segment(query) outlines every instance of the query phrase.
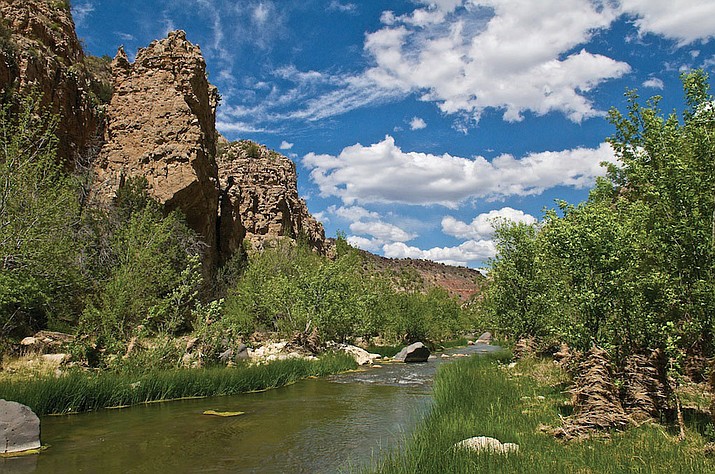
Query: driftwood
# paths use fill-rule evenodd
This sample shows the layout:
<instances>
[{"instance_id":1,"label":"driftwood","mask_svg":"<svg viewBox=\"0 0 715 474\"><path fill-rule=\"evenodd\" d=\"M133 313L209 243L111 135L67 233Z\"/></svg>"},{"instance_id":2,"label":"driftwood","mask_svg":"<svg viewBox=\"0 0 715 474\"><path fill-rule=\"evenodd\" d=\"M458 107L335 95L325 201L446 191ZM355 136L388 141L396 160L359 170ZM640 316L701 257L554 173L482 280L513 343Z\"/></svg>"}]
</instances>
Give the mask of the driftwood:
<instances>
[{"instance_id":1,"label":"driftwood","mask_svg":"<svg viewBox=\"0 0 715 474\"><path fill-rule=\"evenodd\" d=\"M513 354L515 359L521 359L526 357L535 355L537 353L538 345L536 339L533 337L526 337L518 340L513 350Z\"/></svg>"},{"instance_id":2,"label":"driftwood","mask_svg":"<svg viewBox=\"0 0 715 474\"><path fill-rule=\"evenodd\" d=\"M622 376L624 384L623 397L623 405L631 420L638 424L651 420L657 420L668 407L668 395L670 391L665 368L665 360L661 351L655 350L648 356L637 354L631 355L626 359Z\"/></svg>"},{"instance_id":3,"label":"driftwood","mask_svg":"<svg viewBox=\"0 0 715 474\"><path fill-rule=\"evenodd\" d=\"M606 351L597 347L593 347L579 366L579 374L575 380L575 384L571 391L574 410L572 415L564 419L563 426L554 431L555 436L567 440L585 438L597 434L601 434L611 430L620 430L626 428L629 424L629 419L621 403L618 391L614 383L609 359Z\"/></svg>"}]
</instances>

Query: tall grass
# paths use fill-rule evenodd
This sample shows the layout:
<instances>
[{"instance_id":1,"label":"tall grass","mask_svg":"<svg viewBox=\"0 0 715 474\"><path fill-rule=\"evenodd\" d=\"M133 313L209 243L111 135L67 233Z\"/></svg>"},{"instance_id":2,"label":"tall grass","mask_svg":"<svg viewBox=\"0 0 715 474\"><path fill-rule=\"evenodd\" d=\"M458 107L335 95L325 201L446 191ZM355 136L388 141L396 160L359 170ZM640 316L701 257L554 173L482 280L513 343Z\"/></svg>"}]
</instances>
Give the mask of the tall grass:
<instances>
[{"instance_id":1,"label":"tall grass","mask_svg":"<svg viewBox=\"0 0 715 474\"><path fill-rule=\"evenodd\" d=\"M302 359L291 359L273 362L263 365L241 365L229 368L223 367L200 369L184 369L148 371L144 373L108 372L93 374L82 372L72 372L59 377L48 376L32 380L4 382L0 386L0 398L11 400L27 405L38 415L63 414L95 410L108 407L125 406L154 401L188 397L230 395L279 387L310 376L322 376L356 368L355 361L344 353L325 354L315 362Z\"/></svg>"},{"instance_id":2,"label":"tall grass","mask_svg":"<svg viewBox=\"0 0 715 474\"><path fill-rule=\"evenodd\" d=\"M498 362L500 357L480 356L441 366L434 384L434 407L419 429L398 448L373 463L372 472L387 473L535 473L715 473L715 461L703 456L704 439L691 427L686 441L678 445L676 438L659 425L646 425L620 433L613 433L610 439L564 444L539 429L541 425L559 426L559 413L567 414L566 397L563 392L565 386L551 363L521 362L513 370ZM483 453L477 454L452 448L456 442L474 436L492 436L503 442L519 443L519 454L506 456Z\"/></svg>"}]
</instances>

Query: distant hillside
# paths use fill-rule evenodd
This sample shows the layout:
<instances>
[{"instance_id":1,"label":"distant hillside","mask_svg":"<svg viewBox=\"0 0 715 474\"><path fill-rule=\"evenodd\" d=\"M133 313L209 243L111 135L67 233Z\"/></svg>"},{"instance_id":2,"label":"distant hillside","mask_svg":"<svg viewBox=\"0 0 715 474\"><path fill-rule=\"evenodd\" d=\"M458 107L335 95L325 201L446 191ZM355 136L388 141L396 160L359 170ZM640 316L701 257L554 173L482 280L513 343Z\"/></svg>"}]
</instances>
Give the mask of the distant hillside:
<instances>
[{"instance_id":1,"label":"distant hillside","mask_svg":"<svg viewBox=\"0 0 715 474\"><path fill-rule=\"evenodd\" d=\"M486 279L479 271L465 267L457 267L426 260L402 259L385 258L360 249L361 254L365 260L366 264L376 271L390 276L399 288L406 289L427 289L433 287L441 287L464 302L480 291L484 284Z\"/></svg>"}]
</instances>

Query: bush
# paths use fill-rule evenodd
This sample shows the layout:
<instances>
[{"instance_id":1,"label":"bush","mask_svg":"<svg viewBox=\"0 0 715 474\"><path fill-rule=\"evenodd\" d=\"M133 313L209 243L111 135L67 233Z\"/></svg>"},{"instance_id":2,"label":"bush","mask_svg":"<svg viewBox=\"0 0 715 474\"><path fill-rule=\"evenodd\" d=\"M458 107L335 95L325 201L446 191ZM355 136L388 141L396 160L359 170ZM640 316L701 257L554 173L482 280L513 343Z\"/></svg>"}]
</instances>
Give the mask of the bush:
<instances>
[{"instance_id":1,"label":"bush","mask_svg":"<svg viewBox=\"0 0 715 474\"><path fill-rule=\"evenodd\" d=\"M81 276L78 263L79 251L75 238L80 216L79 189L75 180L65 174L56 161L57 140L54 134L58 118L42 112L38 93L22 97L14 97L15 101L0 108L0 187L3 191L0 197L0 338L9 334L21 335L48 325L57 327L64 321L72 322L74 313L78 307L77 296L81 287Z\"/></svg>"}]
</instances>

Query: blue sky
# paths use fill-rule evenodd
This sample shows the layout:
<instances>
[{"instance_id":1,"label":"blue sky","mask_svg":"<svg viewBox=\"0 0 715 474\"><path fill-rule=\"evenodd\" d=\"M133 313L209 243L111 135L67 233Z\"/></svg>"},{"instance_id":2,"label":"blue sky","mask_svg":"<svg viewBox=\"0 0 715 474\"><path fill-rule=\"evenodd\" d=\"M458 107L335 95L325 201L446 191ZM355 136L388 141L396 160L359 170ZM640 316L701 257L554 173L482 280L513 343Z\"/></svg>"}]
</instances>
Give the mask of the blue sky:
<instances>
[{"instance_id":1,"label":"blue sky","mask_svg":"<svg viewBox=\"0 0 715 474\"><path fill-rule=\"evenodd\" d=\"M343 230L355 245L389 257L411 257L479 267L495 254L490 220L498 217L533 222L559 198L575 203L585 199L588 189L603 171L598 163L615 159L604 141L614 131L604 115L611 106L623 110L625 88L637 88L643 98L662 94L664 111L683 108L679 73L701 67L712 74L715 63L715 2L700 0L369 0L204 0L142 1L72 0L79 35L90 54L113 56L122 44L132 59L139 48L175 29L184 29L190 41L201 45L212 81L223 95L216 124L229 140L251 139L287 155L298 164L299 191L331 237Z\"/></svg>"}]
</instances>

